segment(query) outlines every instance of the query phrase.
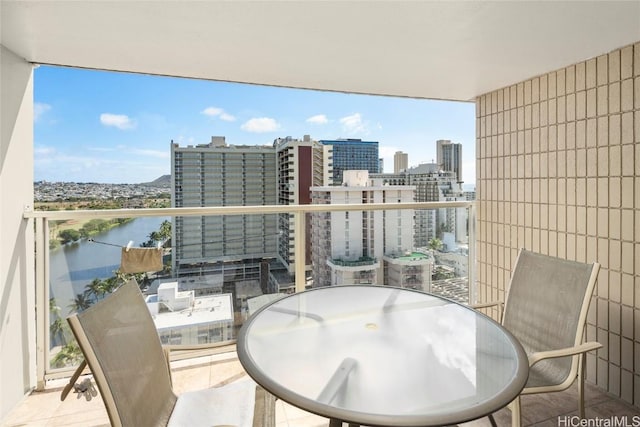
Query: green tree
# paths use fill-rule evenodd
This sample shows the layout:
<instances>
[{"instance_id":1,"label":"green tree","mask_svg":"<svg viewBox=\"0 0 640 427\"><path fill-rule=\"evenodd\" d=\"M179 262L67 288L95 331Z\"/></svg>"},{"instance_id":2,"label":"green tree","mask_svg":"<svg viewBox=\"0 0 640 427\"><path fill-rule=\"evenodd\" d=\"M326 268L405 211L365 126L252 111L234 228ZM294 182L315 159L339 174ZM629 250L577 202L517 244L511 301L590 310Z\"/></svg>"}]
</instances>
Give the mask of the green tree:
<instances>
[{"instance_id":1,"label":"green tree","mask_svg":"<svg viewBox=\"0 0 640 427\"><path fill-rule=\"evenodd\" d=\"M77 294L73 301L69 306L71 310L78 313L83 311L92 305L92 300L85 293Z\"/></svg>"},{"instance_id":2,"label":"green tree","mask_svg":"<svg viewBox=\"0 0 640 427\"><path fill-rule=\"evenodd\" d=\"M443 242L439 239L437 237L433 237L428 243L428 247L433 250L438 251L440 251L443 247Z\"/></svg>"},{"instance_id":3,"label":"green tree","mask_svg":"<svg viewBox=\"0 0 640 427\"><path fill-rule=\"evenodd\" d=\"M73 229L66 229L59 232L58 236L61 240L63 244L65 244L72 241L76 241L80 239L82 234L78 231Z\"/></svg>"},{"instance_id":4,"label":"green tree","mask_svg":"<svg viewBox=\"0 0 640 427\"><path fill-rule=\"evenodd\" d=\"M170 221L166 220L161 223L159 230L159 234L164 241L168 240L171 238L172 232L172 225Z\"/></svg>"},{"instance_id":5,"label":"green tree","mask_svg":"<svg viewBox=\"0 0 640 427\"><path fill-rule=\"evenodd\" d=\"M85 290L84 292L87 297L97 300L104 297L104 285L100 279L96 278L89 283L85 286Z\"/></svg>"},{"instance_id":6,"label":"green tree","mask_svg":"<svg viewBox=\"0 0 640 427\"><path fill-rule=\"evenodd\" d=\"M61 343L62 345L66 344L67 340L67 336L69 332L67 325L60 315L61 309L57 304L55 298L50 298L49 304L50 324L50 339L52 343Z\"/></svg>"},{"instance_id":7,"label":"green tree","mask_svg":"<svg viewBox=\"0 0 640 427\"><path fill-rule=\"evenodd\" d=\"M68 366L73 366L79 364L83 357L80 349L76 341L72 339L72 341L63 346L57 354L53 358L51 361L51 366L54 368L60 368Z\"/></svg>"}]
</instances>

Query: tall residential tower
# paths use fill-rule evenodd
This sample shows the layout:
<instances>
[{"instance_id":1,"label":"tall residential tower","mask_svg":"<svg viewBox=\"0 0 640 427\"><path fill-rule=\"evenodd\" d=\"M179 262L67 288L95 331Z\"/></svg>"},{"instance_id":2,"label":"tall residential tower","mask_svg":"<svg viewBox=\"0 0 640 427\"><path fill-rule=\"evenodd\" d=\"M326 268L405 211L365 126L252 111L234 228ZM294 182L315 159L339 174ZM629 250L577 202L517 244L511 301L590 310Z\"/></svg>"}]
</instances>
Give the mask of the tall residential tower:
<instances>
[{"instance_id":1,"label":"tall residential tower","mask_svg":"<svg viewBox=\"0 0 640 427\"><path fill-rule=\"evenodd\" d=\"M456 175L457 182L462 182L462 144L458 143L453 143L449 140L436 140L437 148L437 163L444 172L454 172Z\"/></svg>"},{"instance_id":2,"label":"tall residential tower","mask_svg":"<svg viewBox=\"0 0 640 427\"><path fill-rule=\"evenodd\" d=\"M348 170L366 170L370 173L378 173L380 169L379 158L379 143L376 141L363 141L360 139L339 139L335 140L320 140L319 142L324 145L331 145L333 148L332 158L333 174L333 185L341 185L343 181L343 171Z\"/></svg>"}]
</instances>

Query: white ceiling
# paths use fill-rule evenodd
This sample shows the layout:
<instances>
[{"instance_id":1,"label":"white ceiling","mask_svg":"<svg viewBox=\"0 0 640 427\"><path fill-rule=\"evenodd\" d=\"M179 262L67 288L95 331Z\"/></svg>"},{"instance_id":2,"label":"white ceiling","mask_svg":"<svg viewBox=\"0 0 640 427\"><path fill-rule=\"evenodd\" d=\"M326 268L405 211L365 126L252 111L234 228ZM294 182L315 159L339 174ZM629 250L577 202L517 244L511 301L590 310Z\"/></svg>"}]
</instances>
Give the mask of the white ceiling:
<instances>
[{"instance_id":1,"label":"white ceiling","mask_svg":"<svg viewBox=\"0 0 640 427\"><path fill-rule=\"evenodd\" d=\"M326 90L454 100L472 100L475 96L599 55L640 40L640 1L360 1L242 1L139 1L62 1L0 0L1 44L29 61L37 63Z\"/></svg>"}]
</instances>

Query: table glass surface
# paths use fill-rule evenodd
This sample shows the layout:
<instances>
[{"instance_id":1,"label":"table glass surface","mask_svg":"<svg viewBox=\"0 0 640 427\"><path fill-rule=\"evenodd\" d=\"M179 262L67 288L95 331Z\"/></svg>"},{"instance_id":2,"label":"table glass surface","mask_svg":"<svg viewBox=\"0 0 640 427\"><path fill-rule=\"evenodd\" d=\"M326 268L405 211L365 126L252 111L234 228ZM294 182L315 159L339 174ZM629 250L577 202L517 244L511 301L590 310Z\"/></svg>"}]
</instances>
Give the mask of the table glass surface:
<instances>
[{"instance_id":1,"label":"table glass surface","mask_svg":"<svg viewBox=\"0 0 640 427\"><path fill-rule=\"evenodd\" d=\"M238 340L238 353L241 362L251 377L273 394L294 405L320 415L366 425L418 426L455 423L481 417L508 404L523 388L527 378L527 361L523 349L512 336L491 319L465 306L425 293L390 287L354 285L320 288L292 295L265 307L250 318L242 328Z\"/></svg>"}]
</instances>

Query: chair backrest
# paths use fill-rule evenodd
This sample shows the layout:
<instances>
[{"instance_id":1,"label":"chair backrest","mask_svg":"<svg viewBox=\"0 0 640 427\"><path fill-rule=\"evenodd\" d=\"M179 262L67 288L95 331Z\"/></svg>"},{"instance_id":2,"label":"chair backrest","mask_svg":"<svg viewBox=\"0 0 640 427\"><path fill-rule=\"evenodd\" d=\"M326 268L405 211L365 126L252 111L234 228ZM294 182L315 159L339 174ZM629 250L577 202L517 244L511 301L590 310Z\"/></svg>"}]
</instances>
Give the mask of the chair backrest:
<instances>
[{"instance_id":1,"label":"chair backrest","mask_svg":"<svg viewBox=\"0 0 640 427\"><path fill-rule=\"evenodd\" d=\"M513 271L504 309L503 324L521 343L528 354L535 352L571 347L582 343L584 327L589 306L599 269L599 263L587 264L539 254L522 249L519 254ZM545 371L544 377L551 380L553 384L561 384L570 376L577 374L578 364L578 356L544 360L535 365L536 369Z\"/></svg>"},{"instance_id":2,"label":"chair backrest","mask_svg":"<svg viewBox=\"0 0 640 427\"><path fill-rule=\"evenodd\" d=\"M169 368L152 318L136 282L132 279L112 294L80 313L69 317L68 321L89 366L103 398L112 426L159 426L167 424L177 398L172 390Z\"/></svg>"}]
</instances>

